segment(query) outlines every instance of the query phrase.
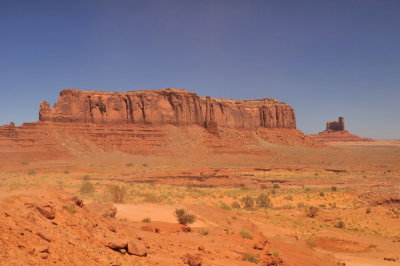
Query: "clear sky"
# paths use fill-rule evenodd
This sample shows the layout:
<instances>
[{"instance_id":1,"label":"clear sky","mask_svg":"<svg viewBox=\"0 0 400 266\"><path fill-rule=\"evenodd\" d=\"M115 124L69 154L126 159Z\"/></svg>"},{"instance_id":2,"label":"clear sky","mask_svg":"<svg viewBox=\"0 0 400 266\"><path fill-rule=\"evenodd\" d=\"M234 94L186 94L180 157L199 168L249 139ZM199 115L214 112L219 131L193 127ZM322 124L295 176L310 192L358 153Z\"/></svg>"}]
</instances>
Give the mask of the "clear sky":
<instances>
[{"instance_id":1,"label":"clear sky","mask_svg":"<svg viewBox=\"0 0 400 266\"><path fill-rule=\"evenodd\" d=\"M349 130L361 136L377 138L400 138L400 0L274 0L201 0L143 0L139 1L107 0L63 0L40 1L0 0L0 123L38 121L39 101L46 100L53 104L62 88L123 91L141 89L159 89L167 87L187 89L204 96L245 99L273 97L292 105L296 111L298 128L307 133L315 133L324 130L325 122L344 115Z\"/></svg>"}]
</instances>

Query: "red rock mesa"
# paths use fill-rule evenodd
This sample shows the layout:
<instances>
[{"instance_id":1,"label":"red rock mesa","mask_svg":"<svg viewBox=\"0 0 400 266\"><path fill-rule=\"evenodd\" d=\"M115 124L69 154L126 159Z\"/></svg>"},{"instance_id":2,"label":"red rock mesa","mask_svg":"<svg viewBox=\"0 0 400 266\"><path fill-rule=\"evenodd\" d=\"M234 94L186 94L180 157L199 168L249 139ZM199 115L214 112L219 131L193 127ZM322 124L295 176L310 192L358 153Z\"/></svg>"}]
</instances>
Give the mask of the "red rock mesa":
<instances>
[{"instance_id":1,"label":"red rock mesa","mask_svg":"<svg viewBox=\"0 0 400 266\"><path fill-rule=\"evenodd\" d=\"M293 108L286 104L270 98L255 100L241 100L215 99L208 97L200 97L196 94L185 90L171 89L126 92L122 93L111 92L83 91L71 89L61 90L60 97L52 109L47 102L42 102L40 106L40 121L97 123L102 124L143 124L160 125L164 124L181 125L199 125L206 128L223 127L242 129L254 129L258 127L273 128L283 128L296 129L296 123L295 114Z\"/></svg>"},{"instance_id":2,"label":"red rock mesa","mask_svg":"<svg viewBox=\"0 0 400 266\"><path fill-rule=\"evenodd\" d=\"M278 144L318 146L317 142L296 129L295 112L291 106L271 98L247 100L216 99L209 97L200 97L196 94L185 90L175 89L117 92L82 91L73 89L65 89L60 92L60 97L52 108L46 101L40 104L39 121L16 126L12 124L0 127L0 158L7 159L13 158L18 160L48 158L56 158L79 155L86 152L117 151L138 154L153 154L212 153L260 152L260 148L255 148L261 140Z\"/></svg>"}]
</instances>

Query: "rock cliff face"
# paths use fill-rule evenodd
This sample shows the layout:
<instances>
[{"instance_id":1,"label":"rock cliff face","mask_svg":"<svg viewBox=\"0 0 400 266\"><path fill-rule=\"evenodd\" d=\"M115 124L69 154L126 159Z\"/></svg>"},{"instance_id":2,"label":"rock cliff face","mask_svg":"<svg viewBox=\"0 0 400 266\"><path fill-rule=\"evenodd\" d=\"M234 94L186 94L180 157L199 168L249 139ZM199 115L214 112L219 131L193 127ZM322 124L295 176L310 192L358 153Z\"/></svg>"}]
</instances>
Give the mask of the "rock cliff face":
<instances>
[{"instance_id":1,"label":"rock cliff face","mask_svg":"<svg viewBox=\"0 0 400 266\"><path fill-rule=\"evenodd\" d=\"M259 127L270 128L281 128L296 129L296 123L294 109L285 103L278 102L274 99L244 100L215 99L208 97L203 98L194 93L185 90L171 89L126 92L122 93L74 90L74 89L61 90L60 97L52 109L47 102L41 102L39 117L41 121L90 123L105 124L141 124L160 125L164 124L181 125L200 125L212 131L219 127L242 129L254 129Z\"/></svg>"}]
</instances>

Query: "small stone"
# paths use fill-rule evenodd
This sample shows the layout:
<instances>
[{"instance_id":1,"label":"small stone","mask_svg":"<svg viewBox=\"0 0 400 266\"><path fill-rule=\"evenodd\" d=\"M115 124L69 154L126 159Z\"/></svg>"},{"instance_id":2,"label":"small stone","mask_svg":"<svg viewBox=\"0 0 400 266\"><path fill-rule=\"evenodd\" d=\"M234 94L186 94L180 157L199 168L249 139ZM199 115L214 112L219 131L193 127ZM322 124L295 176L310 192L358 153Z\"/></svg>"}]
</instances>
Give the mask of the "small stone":
<instances>
[{"instance_id":1,"label":"small stone","mask_svg":"<svg viewBox=\"0 0 400 266\"><path fill-rule=\"evenodd\" d=\"M55 218L55 213L54 209L49 206L45 206L39 207L39 206L35 208L46 218L51 220Z\"/></svg>"},{"instance_id":2,"label":"small stone","mask_svg":"<svg viewBox=\"0 0 400 266\"><path fill-rule=\"evenodd\" d=\"M185 254L182 258L182 259L184 263L189 265L190 266L201 266L202 264L202 259L200 254L195 254L193 255L189 254Z\"/></svg>"},{"instance_id":3,"label":"small stone","mask_svg":"<svg viewBox=\"0 0 400 266\"><path fill-rule=\"evenodd\" d=\"M37 232L36 234L43 239L49 242L51 242L52 241L49 236L42 232Z\"/></svg>"},{"instance_id":4,"label":"small stone","mask_svg":"<svg viewBox=\"0 0 400 266\"><path fill-rule=\"evenodd\" d=\"M127 250L128 254L133 255L145 257L147 256L147 250L145 246L142 242L138 241L134 241L132 240L128 242L128 245Z\"/></svg>"},{"instance_id":5,"label":"small stone","mask_svg":"<svg viewBox=\"0 0 400 266\"><path fill-rule=\"evenodd\" d=\"M127 247L128 243L126 240L122 239L112 239L114 240L110 240L106 245L106 247L110 247L108 248L119 251L121 249L125 249Z\"/></svg>"}]
</instances>

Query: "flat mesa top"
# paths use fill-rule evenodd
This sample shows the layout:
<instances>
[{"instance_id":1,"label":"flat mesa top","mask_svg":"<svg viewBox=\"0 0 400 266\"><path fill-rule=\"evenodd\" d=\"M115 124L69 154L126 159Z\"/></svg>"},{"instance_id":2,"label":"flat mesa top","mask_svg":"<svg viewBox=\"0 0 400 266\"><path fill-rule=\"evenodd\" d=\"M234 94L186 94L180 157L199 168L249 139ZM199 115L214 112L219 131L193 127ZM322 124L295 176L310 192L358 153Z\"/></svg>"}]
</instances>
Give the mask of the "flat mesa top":
<instances>
[{"instance_id":1,"label":"flat mesa top","mask_svg":"<svg viewBox=\"0 0 400 266\"><path fill-rule=\"evenodd\" d=\"M127 91L123 92L105 91L100 91L80 90L71 88L67 88L60 91L60 96L69 95L67 94L74 95L87 95L85 94L92 95L119 95L117 94L126 95L149 94L169 94L173 93L190 95L200 97L196 93L183 89L171 88L167 88L156 90L145 90ZM217 102L228 102L233 103L238 102L267 102L278 103L278 101L274 98L247 99L243 100L236 99L222 98L211 98ZM199 98L205 98L204 96Z\"/></svg>"}]
</instances>

